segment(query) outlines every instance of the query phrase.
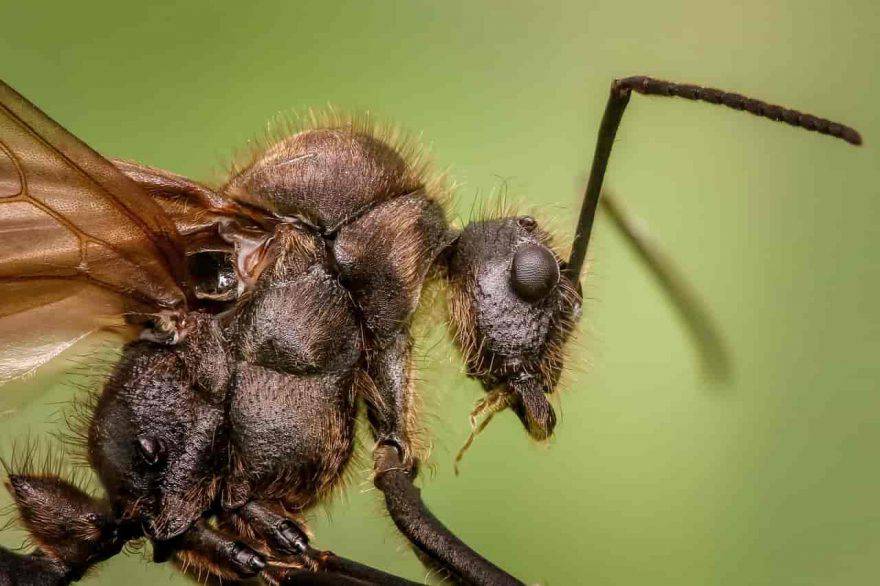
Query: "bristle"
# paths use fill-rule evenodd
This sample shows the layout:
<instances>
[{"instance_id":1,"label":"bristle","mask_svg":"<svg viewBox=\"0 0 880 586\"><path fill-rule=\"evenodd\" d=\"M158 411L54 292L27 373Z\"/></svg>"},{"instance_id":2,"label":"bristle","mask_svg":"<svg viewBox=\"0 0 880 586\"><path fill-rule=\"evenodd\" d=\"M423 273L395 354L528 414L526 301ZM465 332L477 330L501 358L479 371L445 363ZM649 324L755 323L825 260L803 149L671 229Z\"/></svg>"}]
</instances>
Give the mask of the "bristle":
<instances>
[{"instance_id":1,"label":"bristle","mask_svg":"<svg viewBox=\"0 0 880 586\"><path fill-rule=\"evenodd\" d=\"M267 132L261 137L250 141L243 153L235 157L228 167L228 184L262 157L280 147L285 140L304 132L320 129L345 128L356 134L368 136L391 147L406 163L409 183L422 187L431 199L447 209L451 207L455 187L446 171L438 171L420 135L414 135L405 131L398 126L380 119L371 113L348 113L331 106L321 109L310 109L305 111L279 115L267 125Z\"/></svg>"},{"instance_id":2,"label":"bristle","mask_svg":"<svg viewBox=\"0 0 880 586\"><path fill-rule=\"evenodd\" d=\"M72 359L72 365L63 383L74 391L72 399L61 412L61 418L65 424L63 428L52 433L53 438L62 445L71 465L86 470L89 466L87 450L88 436L94 410L107 379L121 357L121 350L114 344L100 344Z\"/></svg>"},{"instance_id":3,"label":"bristle","mask_svg":"<svg viewBox=\"0 0 880 586\"><path fill-rule=\"evenodd\" d=\"M370 377L363 371L357 371L355 378L354 387L357 395L370 405L377 410L382 410L385 405L384 401L371 377Z\"/></svg>"},{"instance_id":4,"label":"bristle","mask_svg":"<svg viewBox=\"0 0 880 586\"><path fill-rule=\"evenodd\" d=\"M13 475L24 475L45 478L57 477L86 493L90 492L93 482L89 471L72 467L70 463L69 454L62 446L42 438L33 438L29 436L22 441L13 443L10 456L0 458L0 464L7 479Z\"/></svg>"},{"instance_id":5,"label":"bristle","mask_svg":"<svg viewBox=\"0 0 880 586\"><path fill-rule=\"evenodd\" d=\"M425 332L421 335L414 337L415 341L412 353L410 377L412 386L407 413L407 428L410 438L414 455L418 458L423 466L428 463L433 449L433 442L429 432L432 427L432 423L438 423L436 418L438 399L437 394L429 391L430 387L428 381L434 377L424 376L430 369L435 360L432 351L439 347L442 337L432 341Z\"/></svg>"},{"instance_id":6,"label":"bristle","mask_svg":"<svg viewBox=\"0 0 880 586\"><path fill-rule=\"evenodd\" d=\"M176 552L174 562L183 573L198 583L203 584L214 583L220 585L225 578L234 584L239 578L234 572L218 565L207 557L197 552L189 550Z\"/></svg>"},{"instance_id":7,"label":"bristle","mask_svg":"<svg viewBox=\"0 0 880 586\"><path fill-rule=\"evenodd\" d=\"M3 533L11 529L18 524L19 519L16 505L13 501L0 507L0 533Z\"/></svg>"}]
</instances>

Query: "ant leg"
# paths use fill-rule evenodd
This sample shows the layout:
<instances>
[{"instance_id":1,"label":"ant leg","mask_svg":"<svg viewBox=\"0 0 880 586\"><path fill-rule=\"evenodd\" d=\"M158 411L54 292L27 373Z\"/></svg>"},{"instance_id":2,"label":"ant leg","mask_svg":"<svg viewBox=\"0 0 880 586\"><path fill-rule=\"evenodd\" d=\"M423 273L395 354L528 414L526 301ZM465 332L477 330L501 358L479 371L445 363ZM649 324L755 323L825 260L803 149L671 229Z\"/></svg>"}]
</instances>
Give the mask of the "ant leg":
<instances>
[{"instance_id":1,"label":"ant leg","mask_svg":"<svg viewBox=\"0 0 880 586\"><path fill-rule=\"evenodd\" d=\"M186 573L192 569L199 572L205 571L209 574L222 578L235 579L255 577L266 568L266 562L263 556L247 545L209 527L203 519L191 526L185 533L169 541L154 543L154 561L158 563L164 562L172 556L177 556L177 562Z\"/></svg>"},{"instance_id":2,"label":"ant leg","mask_svg":"<svg viewBox=\"0 0 880 586\"><path fill-rule=\"evenodd\" d=\"M263 578L274 584L384 584L395 586L407 586L415 583L339 556L329 551L316 550L309 545L308 536L294 520L277 512L270 503L251 501L229 515L233 518L223 519L225 523L233 522L239 534L246 538L261 541L273 552L284 554L291 559L270 560ZM289 561L289 568L284 566Z\"/></svg>"},{"instance_id":3,"label":"ant leg","mask_svg":"<svg viewBox=\"0 0 880 586\"><path fill-rule=\"evenodd\" d=\"M274 586L298 584L344 584L396 586L415 586L416 583L351 560L339 556L329 551L320 551L310 548L306 554L316 564L316 568L285 567L281 565L271 563L263 575L264 579Z\"/></svg>"},{"instance_id":4,"label":"ant leg","mask_svg":"<svg viewBox=\"0 0 880 586\"><path fill-rule=\"evenodd\" d=\"M267 505L254 501L250 501L234 513L255 536L266 543L270 550L296 556L303 555L309 548L309 541L308 537L301 527L292 520L274 511Z\"/></svg>"},{"instance_id":5,"label":"ant leg","mask_svg":"<svg viewBox=\"0 0 880 586\"><path fill-rule=\"evenodd\" d=\"M122 522L114 517L107 502L93 498L80 489L56 476L28 474L9 474L7 487L13 497L22 522L37 546L35 551L27 555L15 554L0 548L0 583L65 584L78 580L91 566L120 552L125 542L140 536L136 524Z\"/></svg>"},{"instance_id":6,"label":"ant leg","mask_svg":"<svg viewBox=\"0 0 880 586\"><path fill-rule=\"evenodd\" d=\"M324 572L339 575L344 575L368 584L380 584L392 586L411 586L416 583L387 573L355 561L338 556L332 552L311 550L310 555L319 560L319 564Z\"/></svg>"},{"instance_id":7,"label":"ant leg","mask_svg":"<svg viewBox=\"0 0 880 586\"><path fill-rule=\"evenodd\" d=\"M306 570L289 568L269 568L263 575L263 579L272 586L304 585L317 586L365 586L374 583L360 580L336 573L324 572L319 573ZM374 582L378 584L385 584L382 582Z\"/></svg>"},{"instance_id":8,"label":"ant leg","mask_svg":"<svg viewBox=\"0 0 880 586\"><path fill-rule=\"evenodd\" d=\"M421 499L419 489L413 485L411 476L406 472L397 450L390 446L381 446L375 451L374 484L385 496L386 508L398 528L415 547L424 555L419 557L432 569L444 570L452 580L470 584L501 586L506 585L523 585L520 581L508 574L474 551L445 527L430 511Z\"/></svg>"}]
</instances>

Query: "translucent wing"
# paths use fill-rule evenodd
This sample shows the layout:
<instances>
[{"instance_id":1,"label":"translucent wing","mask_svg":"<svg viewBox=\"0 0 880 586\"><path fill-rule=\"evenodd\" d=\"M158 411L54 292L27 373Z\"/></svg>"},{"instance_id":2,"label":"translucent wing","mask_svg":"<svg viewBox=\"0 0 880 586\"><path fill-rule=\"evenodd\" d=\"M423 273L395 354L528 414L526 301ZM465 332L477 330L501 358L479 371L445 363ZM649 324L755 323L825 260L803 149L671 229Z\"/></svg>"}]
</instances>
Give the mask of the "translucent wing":
<instances>
[{"instance_id":1,"label":"translucent wing","mask_svg":"<svg viewBox=\"0 0 880 586\"><path fill-rule=\"evenodd\" d=\"M247 268L260 251L279 219L264 210L251 207L191 179L163 170L132 162L113 160L114 164L131 179L135 181L158 203L173 222L184 239L194 298L202 304L201 309L211 312L224 311L251 280L252 275Z\"/></svg>"},{"instance_id":2,"label":"translucent wing","mask_svg":"<svg viewBox=\"0 0 880 586\"><path fill-rule=\"evenodd\" d=\"M220 235L219 225L233 222L238 226L263 231L271 230L277 219L263 210L249 207L203 184L183 176L168 171L147 166L136 162L114 159L113 164L131 179L139 184L163 210L174 224L178 232L183 238L187 256L207 250L232 249L230 243Z\"/></svg>"},{"instance_id":3,"label":"translucent wing","mask_svg":"<svg viewBox=\"0 0 880 586\"><path fill-rule=\"evenodd\" d=\"M120 316L127 310L149 313L185 310L191 295L184 248L173 222L150 196L137 184L4 83L0 82L0 383L28 373L80 339L109 324L121 323Z\"/></svg>"}]
</instances>

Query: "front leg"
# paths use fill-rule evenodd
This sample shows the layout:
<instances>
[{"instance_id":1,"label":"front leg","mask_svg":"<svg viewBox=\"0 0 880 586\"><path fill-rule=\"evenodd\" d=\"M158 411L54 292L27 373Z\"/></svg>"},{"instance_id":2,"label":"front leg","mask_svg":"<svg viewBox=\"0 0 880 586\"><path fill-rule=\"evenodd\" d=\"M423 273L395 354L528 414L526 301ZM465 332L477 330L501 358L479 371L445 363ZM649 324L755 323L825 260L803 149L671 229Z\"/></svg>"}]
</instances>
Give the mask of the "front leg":
<instances>
[{"instance_id":1,"label":"front leg","mask_svg":"<svg viewBox=\"0 0 880 586\"><path fill-rule=\"evenodd\" d=\"M376 586L418 586L416 583L348 559L340 557L329 551L311 550L309 554L316 562L316 570L303 568L271 566L262 574L264 581L273 586L312 585L327 585Z\"/></svg>"},{"instance_id":2,"label":"front leg","mask_svg":"<svg viewBox=\"0 0 880 586\"><path fill-rule=\"evenodd\" d=\"M397 452L385 446L376 449L374 465L375 474L374 485L383 492L387 509L397 527L422 554L421 558L430 568L444 572L452 581L463 584L485 586L523 586L521 582L478 554L454 534L434 516L421 499L420 490L413 485L411 476L405 472Z\"/></svg>"},{"instance_id":3,"label":"front leg","mask_svg":"<svg viewBox=\"0 0 880 586\"><path fill-rule=\"evenodd\" d=\"M370 353L368 371L374 385L373 392L367 396L369 418L377 446L375 450L375 485L384 493L387 510L400 530L422 555L422 559L433 569L443 571L455 581L467 584L502 586L513 586L521 583L475 552L448 530L428 509L421 500L419 490L412 485L416 470L414 416L414 392L411 371L412 342L408 330L402 330L388 343Z\"/></svg>"},{"instance_id":4,"label":"front leg","mask_svg":"<svg viewBox=\"0 0 880 586\"><path fill-rule=\"evenodd\" d=\"M236 522L239 532L250 534L266 544L272 551L287 555L300 556L306 553L309 548L309 539L307 535L299 525L291 519L277 512L265 503L250 501L238 510L229 513L230 518Z\"/></svg>"},{"instance_id":5,"label":"front leg","mask_svg":"<svg viewBox=\"0 0 880 586\"><path fill-rule=\"evenodd\" d=\"M373 348L368 352L368 372L370 389L365 394L368 407L368 416L374 438L379 446L388 445L397 450L404 465L411 474L416 471L419 450L416 426L416 413L412 374L412 340L408 327L398 332L387 342L375 343Z\"/></svg>"},{"instance_id":6,"label":"front leg","mask_svg":"<svg viewBox=\"0 0 880 586\"><path fill-rule=\"evenodd\" d=\"M44 552L37 550L28 554L19 554L0 547L0 583L4 586L66 586L73 581L69 574L69 569L61 562L47 556Z\"/></svg>"}]
</instances>

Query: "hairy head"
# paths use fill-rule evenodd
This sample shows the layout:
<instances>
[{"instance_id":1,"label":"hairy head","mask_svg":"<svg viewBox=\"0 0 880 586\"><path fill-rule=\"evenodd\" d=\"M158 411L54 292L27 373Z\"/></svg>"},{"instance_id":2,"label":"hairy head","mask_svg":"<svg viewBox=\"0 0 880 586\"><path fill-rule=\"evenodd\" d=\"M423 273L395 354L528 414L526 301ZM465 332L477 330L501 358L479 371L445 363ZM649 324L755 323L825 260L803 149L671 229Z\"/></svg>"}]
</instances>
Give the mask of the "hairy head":
<instances>
[{"instance_id":1,"label":"hairy head","mask_svg":"<svg viewBox=\"0 0 880 586\"><path fill-rule=\"evenodd\" d=\"M581 299L574 287L563 275L561 257L553 248L549 234L530 216L518 216L470 223L460 234L448 257L448 275L450 283L450 311L456 339L466 361L469 375L479 380L488 393L500 390L508 395L507 403L516 412L529 434L542 441L552 435L556 418L547 396L555 390L563 365L563 348L580 313Z\"/></svg>"}]
</instances>

